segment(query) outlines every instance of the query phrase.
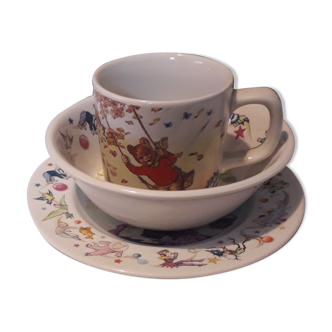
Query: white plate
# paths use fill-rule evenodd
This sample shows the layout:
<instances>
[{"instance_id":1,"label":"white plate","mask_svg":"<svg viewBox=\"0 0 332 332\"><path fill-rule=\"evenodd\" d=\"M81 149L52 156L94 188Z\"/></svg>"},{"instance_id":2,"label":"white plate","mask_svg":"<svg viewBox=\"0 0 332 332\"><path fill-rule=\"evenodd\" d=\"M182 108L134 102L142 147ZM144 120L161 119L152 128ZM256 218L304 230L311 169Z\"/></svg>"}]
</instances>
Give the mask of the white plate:
<instances>
[{"instance_id":1,"label":"white plate","mask_svg":"<svg viewBox=\"0 0 332 332\"><path fill-rule=\"evenodd\" d=\"M274 253L288 242L297 231L302 221L304 213L304 196L302 188L295 175L287 167L270 181L266 182L248 201L235 211L217 222L192 230L168 232L151 231L125 225L98 209L76 185L73 179L60 179L52 184L46 184L45 176L57 168L49 158L38 167L32 176L28 188L28 204L33 219L42 236L55 248L66 255L80 262L108 271L141 277L162 278L186 278L210 275L233 270L256 262Z\"/></svg>"}]
</instances>

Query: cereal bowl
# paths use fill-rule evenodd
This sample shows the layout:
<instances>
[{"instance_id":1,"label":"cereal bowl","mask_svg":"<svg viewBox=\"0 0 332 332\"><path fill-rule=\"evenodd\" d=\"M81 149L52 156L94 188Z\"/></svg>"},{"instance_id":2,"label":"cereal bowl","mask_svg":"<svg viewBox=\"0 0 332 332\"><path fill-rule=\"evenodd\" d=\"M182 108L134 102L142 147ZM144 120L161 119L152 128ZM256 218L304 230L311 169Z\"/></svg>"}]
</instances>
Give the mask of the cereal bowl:
<instances>
[{"instance_id":1,"label":"cereal bowl","mask_svg":"<svg viewBox=\"0 0 332 332\"><path fill-rule=\"evenodd\" d=\"M122 174L118 172L117 167L109 164L109 177L116 176L121 177L121 185L104 181L102 170L102 156L99 148L100 144L94 117L95 110L92 97L88 97L65 110L53 119L46 132L46 146L52 160L56 163L57 167L45 180L49 183L63 181L70 176L74 178L76 183L91 201L103 211L119 220L138 227L159 230L176 230L192 228L204 225L219 219L237 208L253 195L260 185L281 171L289 162L293 154L295 145L294 136L288 124L284 120L281 138L275 152L267 159L255 164L232 169L222 174L217 173L208 181L205 189L177 191L160 191L145 189L139 189L127 186L128 178L131 174ZM257 147L265 141L269 124L269 112L258 108L266 108L260 105L248 105L238 109L229 121L229 127L226 140L226 152L239 151ZM121 158L115 154L113 158Z\"/></svg>"}]
</instances>

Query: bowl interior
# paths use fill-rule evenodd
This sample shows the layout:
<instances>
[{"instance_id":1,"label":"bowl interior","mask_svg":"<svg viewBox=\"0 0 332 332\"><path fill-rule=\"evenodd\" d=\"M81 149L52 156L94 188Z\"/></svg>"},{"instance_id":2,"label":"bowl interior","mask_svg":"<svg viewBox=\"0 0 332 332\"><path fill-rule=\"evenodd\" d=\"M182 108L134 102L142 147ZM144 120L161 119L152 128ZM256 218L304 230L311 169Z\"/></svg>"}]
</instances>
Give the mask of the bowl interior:
<instances>
[{"instance_id":1,"label":"bowl interior","mask_svg":"<svg viewBox=\"0 0 332 332\"><path fill-rule=\"evenodd\" d=\"M102 170L102 160L99 148L98 136L95 130L93 119L94 115L93 98L89 97L71 107L67 110L57 117L56 125L55 150L69 163L77 169L84 173L101 181L104 181ZM236 110L235 114L231 118L226 140L225 149L227 151L242 150L256 147L263 143L266 136L269 125L269 114L266 108L261 105L247 105ZM275 152L267 159L253 165L235 168L224 173L219 176L219 186L223 186L250 178L275 164L278 159L288 149L295 142L291 142L290 131L288 125L284 122L283 132L278 146ZM117 169L114 165L112 175L117 177ZM132 173L127 176L134 176ZM126 187L126 182L122 184Z\"/></svg>"}]
</instances>

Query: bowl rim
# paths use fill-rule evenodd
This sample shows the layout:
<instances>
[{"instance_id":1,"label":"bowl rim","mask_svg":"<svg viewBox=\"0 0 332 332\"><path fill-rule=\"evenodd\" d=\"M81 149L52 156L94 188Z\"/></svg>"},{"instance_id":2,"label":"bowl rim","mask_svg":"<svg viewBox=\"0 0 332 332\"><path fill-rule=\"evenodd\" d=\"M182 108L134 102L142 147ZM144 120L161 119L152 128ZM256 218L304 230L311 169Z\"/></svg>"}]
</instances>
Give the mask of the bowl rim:
<instances>
[{"instance_id":1,"label":"bowl rim","mask_svg":"<svg viewBox=\"0 0 332 332\"><path fill-rule=\"evenodd\" d=\"M63 119L68 117L78 106L84 102L91 102L93 105L93 96L89 96L74 104L56 116L49 124L45 135L46 147L50 156L58 166L62 168L77 180L81 181L88 185L120 195L127 196L134 198L147 198L156 200L184 199L200 199L231 194L240 191L256 186L271 178L282 170L288 164L292 157L295 149L295 140L293 132L287 122L283 120L282 130L288 134L287 144L284 145L285 150L275 163L260 173L241 181L223 186L210 188L180 191L161 191L137 188L124 186L104 181L93 177L79 170L66 161L64 157L58 152L55 144L58 131L58 125Z\"/></svg>"}]
</instances>

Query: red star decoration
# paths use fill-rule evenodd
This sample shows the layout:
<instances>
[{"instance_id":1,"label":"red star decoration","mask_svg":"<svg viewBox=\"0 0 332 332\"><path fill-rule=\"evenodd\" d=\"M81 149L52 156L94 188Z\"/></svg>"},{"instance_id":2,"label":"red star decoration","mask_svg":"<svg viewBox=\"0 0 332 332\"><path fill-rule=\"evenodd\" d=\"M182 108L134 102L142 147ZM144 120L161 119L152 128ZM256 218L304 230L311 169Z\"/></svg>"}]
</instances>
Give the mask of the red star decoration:
<instances>
[{"instance_id":1,"label":"red star decoration","mask_svg":"<svg viewBox=\"0 0 332 332\"><path fill-rule=\"evenodd\" d=\"M240 128L236 131L235 132L237 136L236 135L236 140L239 136L240 137L244 138L244 135L243 134L246 129L244 128L243 130L241 126L238 127Z\"/></svg>"},{"instance_id":2,"label":"red star decoration","mask_svg":"<svg viewBox=\"0 0 332 332\"><path fill-rule=\"evenodd\" d=\"M54 166L52 165L54 164L50 163L46 166Z\"/></svg>"},{"instance_id":3,"label":"red star decoration","mask_svg":"<svg viewBox=\"0 0 332 332\"><path fill-rule=\"evenodd\" d=\"M117 259L116 258L115 263L121 263L122 261L123 260Z\"/></svg>"},{"instance_id":4,"label":"red star decoration","mask_svg":"<svg viewBox=\"0 0 332 332\"><path fill-rule=\"evenodd\" d=\"M79 244L74 244L74 247L79 247Z\"/></svg>"}]
</instances>

